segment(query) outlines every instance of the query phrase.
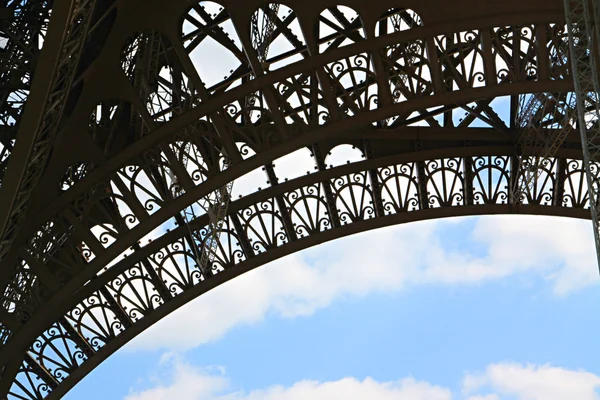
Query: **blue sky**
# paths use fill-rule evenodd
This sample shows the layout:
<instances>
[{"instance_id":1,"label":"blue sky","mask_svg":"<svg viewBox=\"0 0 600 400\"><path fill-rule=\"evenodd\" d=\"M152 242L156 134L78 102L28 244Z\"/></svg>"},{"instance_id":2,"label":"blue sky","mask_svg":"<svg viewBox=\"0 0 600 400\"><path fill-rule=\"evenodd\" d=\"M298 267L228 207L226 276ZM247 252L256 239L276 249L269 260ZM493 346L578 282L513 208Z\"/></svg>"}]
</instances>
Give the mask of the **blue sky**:
<instances>
[{"instance_id":1,"label":"blue sky","mask_svg":"<svg viewBox=\"0 0 600 400\"><path fill-rule=\"evenodd\" d=\"M510 400L600 399L600 372L596 332L600 329L598 277L589 222L557 218L521 216L496 216L420 222L374 231L331 242L275 262L229 282L179 310L144 333L86 377L66 398L147 400L164 399L269 399L330 398L331 393L347 398L420 399Z\"/></svg>"}]
</instances>

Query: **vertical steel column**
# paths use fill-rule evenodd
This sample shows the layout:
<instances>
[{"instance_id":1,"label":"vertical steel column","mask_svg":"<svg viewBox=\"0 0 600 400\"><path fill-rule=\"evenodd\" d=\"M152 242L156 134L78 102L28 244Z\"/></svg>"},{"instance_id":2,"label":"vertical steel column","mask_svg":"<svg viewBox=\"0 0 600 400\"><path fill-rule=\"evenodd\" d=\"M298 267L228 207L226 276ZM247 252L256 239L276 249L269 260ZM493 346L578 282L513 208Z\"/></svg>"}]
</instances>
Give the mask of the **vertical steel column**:
<instances>
[{"instance_id":1,"label":"vertical steel column","mask_svg":"<svg viewBox=\"0 0 600 400\"><path fill-rule=\"evenodd\" d=\"M578 100L577 105L578 121L582 142L583 159L587 179L590 208L593 225L597 257L598 263L600 268L600 244L598 196L600 185L598 178L598 165L596 161L600 153L600 145L598 141L600 137L600 111L598 98L600 91L596 57L598 53L598 29L593 11L600 9L600 0L564 0L565 13L567 24L572 70L575 92Z\"/></svg>"}]
</instances>

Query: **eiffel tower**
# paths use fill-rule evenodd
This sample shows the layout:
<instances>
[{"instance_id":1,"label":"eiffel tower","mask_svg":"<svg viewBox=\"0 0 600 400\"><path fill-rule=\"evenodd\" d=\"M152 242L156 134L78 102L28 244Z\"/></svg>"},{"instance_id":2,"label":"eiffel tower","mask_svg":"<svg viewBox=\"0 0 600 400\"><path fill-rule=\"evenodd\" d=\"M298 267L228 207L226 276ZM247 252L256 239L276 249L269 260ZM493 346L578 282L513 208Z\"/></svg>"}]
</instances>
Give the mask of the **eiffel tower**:
<instances>
[{"instance_id":1,"label":"eiffel tower","mask_svg":"<svg viewBox=\"0 0 600 400\"><path fill-rule=\"evenodd\" d=\"M163 317L213 288L266 263L317 244L372 229L426 219L487 214L536 214L591 219L598 246L598 186L599 119L598 51L600 0L418 0L333 1L289 0L282 4L256 0L0 0L0 399L58 399L109 356Z\"/></svg>"}]
</instances>

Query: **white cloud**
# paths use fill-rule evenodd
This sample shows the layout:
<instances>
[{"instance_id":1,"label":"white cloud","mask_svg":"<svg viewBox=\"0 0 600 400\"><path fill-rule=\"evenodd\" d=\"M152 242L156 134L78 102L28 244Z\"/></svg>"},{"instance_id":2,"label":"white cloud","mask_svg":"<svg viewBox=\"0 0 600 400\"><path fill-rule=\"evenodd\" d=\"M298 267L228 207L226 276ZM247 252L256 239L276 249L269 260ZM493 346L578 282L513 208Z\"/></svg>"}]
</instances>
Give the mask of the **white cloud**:
<instances>
[{"instance_id":1,"label":"white cloud","mask_svg":"<svg viewBox=\"0 0 600 400\"><path fill-rule=\"evenodd\" d=\"M539 366L531 365L525 366L513 363L493 364L487 367L486 371L482 374L468 375L464 378L463 387L466 394L479 391L483 388L487 388L492 393L484 397L478 396L468 398L468 400L478 400L483 399L488 400L499 399L498 395L507 396L512 396L518 400L562 400L566 399L589 400L600 400L600 376L584 371L569 370L548 365Z\"/></svg>"},{"instance_id":2,"label":"white cloud","mask_svg":"<svg viewBox=\"0 0 600 400\"><path fill-rule=\"evenodd\" d=\"M422 279L430 282L459 283L476 283L531 272L543 277L551 283L555 294L563 295L598 282L592 230L589 222L552 217L528 216L479 217L470 237L476 242L485 245L486 255L482 257L475 256L467 251L447 254L443 249L433 246L429 256L428 267L424 269Z\"/></svg>"},{"instance_id":3,"label":"white cloud","mask_svg":"<svg viewBox=\"0 0 600 400\"><path fill-rule=\"evenodd\" d=\"M489 260L498 265L507 265L506 270L510 273L517 273L529 270L538 272L552 282L556 293L562 295L589 285L598 282L598 271L591 222L558 218L524 216L519 218L511 217L481 218L473 232L474 239L488 244Z\"/></svg>"},{"instance_id":4,"label":"white cloud","mask_svg":"<svg viewBox=\"0 0 600 400\"><path fill-rule=\"evenodd\" d=\"M153 388L131 393L124 400L269 400L328 400L333 399L356 400L370 399L387 400L451 400L451 394L450 390L410 378L389 382L379 382L371 378L366 378L361 381L354 378L344 378L336 381L320 382L309 380L304 380L296 383L289 387L277 385L271 386L265 389L254 390L249 392L239 391L232 391L228 381L223 374L216 375L176 359L170 384L166 385L160 384Z\"/></svg>"},{"instance_id":5,"label":"white cloud","mask_svg":"<svg viewBox=\"0 0 600 400\"><path fill-rule=\"evenodd\" d=\"M468 397L468 399L466 400L500 400L500 399L497 394L490 394L486 395L479 395Z\"/></svg>"},{"instance_id":6,"label":"white cloud","mask_svg":"<svg viewBox=\"0 0 600 400\"><path fill-rule=\"evenodd\" d=\"M489 365L483 373L466 375L462 383L462 394L455 394L449 389L409 377L387 382L381 382L369 377L362 380L351 377L346 377L335 381L321 382L310 380L299 381L290 386L275 385L262 389L247 391L233 389L223 370L217 374L213 369L202 369L187 363L178 358L173 358L167 363L172 375L168 380L169 384L159 383L154 387L130 393L125 400L283 400L320 400L339 399L350 400L367 399L390 400L497 400L510 398L516 400L562 400L566 399L589 400L599 400L600 377L589 372L570 370L546 365L540 366L509 363Z\"/></svg>"},{"instance_id":7,"label":"white cloud","mask_svg":"<svg viewBox=\"0 0 600 400\"><path fill-rule=\"evenodd\" d=\"M478 218L473 231L461 233L484 250L476 253L459 238L443 238L447 242L459 242L458 250L449 251L441 244L443 232L462 232L460 224L447 224L443 221L430 221L394 227L356 235L287 257L245 274L209 292L170 315L142 334L128 345L128 349L153 348L161 347L183 350L219 339L229 330L237 326L261 321L266 315L273 314L285 317L307 316L341 298L349 296L361 296L376 292L390 292L423 285L454 285L477 284L509 277L530 274L545 279L556 294L563 295L598 282L592 234L589 222L547 217L503 217Z\"/></svg>"},{"instance_id":8,"label":"white cloud","mask_svg":"<svg viewBox=\"0 0 600 400\"><path fill-rule=\"evenodd\" d=\"M231 396L223 397L239 400L301 400L308 399L321 400L337 398L351 400L368 399L391 400L451 400L451 394L449 390L433 386L425 382L420 382L410 378L392 382L378 382L371 378L366 378L361 381L354 378L344 378L339 380L321 383L314 381L301 381L288 388L281 386L275 386L262 390L253 391L248 394L241 393Z\"/></svg>"},{"instance_id":9,"label":"white cloud","mask_svg":"<svg viewBox=\"0 0 600 400\"><path fill-rule=\"evenodd\" d=\"M222 376L211 374L207 370L202 370L194 366L176 360L171 367L172 369L172 383L168 385L159 384L153 388L126 396L125 400L170 400L175 399L179 400L208 399L216 393L219 393L228 387L228 380Z\"/></svg>"}]
</instances>

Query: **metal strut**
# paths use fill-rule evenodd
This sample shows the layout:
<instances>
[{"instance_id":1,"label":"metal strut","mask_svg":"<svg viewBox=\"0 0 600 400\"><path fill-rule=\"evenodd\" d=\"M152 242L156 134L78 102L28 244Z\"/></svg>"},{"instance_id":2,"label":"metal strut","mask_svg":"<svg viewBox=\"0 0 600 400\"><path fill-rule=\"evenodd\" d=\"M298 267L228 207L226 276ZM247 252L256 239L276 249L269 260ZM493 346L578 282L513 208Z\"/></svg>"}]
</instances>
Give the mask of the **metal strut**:
<instances>
[{"instance_id":1,"label":"metal strut","mask_svg":"<svg viewBox=\"0 0 600 400\"><path fill-rule=\"evenodd\" d=\"M523 171L523 176L515 181L513 189L513 204L520 205L525 198L526 194L532 192L544 170L544 167L551 164L551 160L573 128L577 116L576 107L576 96L572 93L533 93L527 98L523 95L517 118L517 126L525 129L519 139L518 145L522 153L529 148L533 151L531 156L522 155L519 159L519 171ZM551 58L551 63L565 65L568 61L567 43L561 41L554 48ZM552 135L546 130L552 129Z\"/></svg>"},{"instance_id":2,"label":"metal strut","mask_svg":"<svg viewBox=\"0 0 600 400\"><path fill-rule=\"evenodd\" d=\"M394 86L394 90L392 94L396 101L401 96L401 92L400 88L407 85L408 80L408 76L407 72L402 74L398 74L391 77ZM401 29L401 25L402 19L400 13L396 13L389 17L395 32L399 32ZM405 46L404 50L407 52L406 63L406 68L411 68L416 60L416 55L413 53L411 53L409 48ZM403 45L397 44L392 47L392 54Z\"/></svg>"},{"instance_id":3,"label":"metal strut","mask_svg":"<svg viewBox=\"0 0 600 400\"><path fill-rule=\"evenodd\" d=\"M1 44L0 52L0 126L5 131L0 140L0 185L13 148L20 119L30 88L35 66L35 59L39 52L46 29L51 7L50 2L45 2L21 0L4 0L0 12L0 40ZM31 17L35 15L37 20L33 22Z\"/></svg>"},{"instance_id":4,"label":"metal strut","mask_svg":"<svg viewBox=\"0 0 600 400\"><path fill-rule=\"evenodd\" d=\"M264 6L262 18L259 21L258 12L254 13L251 19L252 45L254 49L256 49L258 60L265 68L269 49L272 41L272 37L275 27L275 20L279 11L280 5L278 4L271 4ZM251 95L246 97L245 106L249 121L247 122L251 122L253 110L256 100L256 95ZM252 74L249 79L253 79Z\"/></svg>"},{"instance_id":5,"label":"metal strut","mask_svg":"<svg viewBox=\"0 0 600 400\"><path fill-rule=\"evenodd\" d=\"M600 29L598 25L600 9L600 0L564 0L572 70L575 92L578 100L576 106L582 145L583 159L588 187L589 202L593 226L598 264L600 268L600 259L599 200L600 183L598 179L599 167L597 161L600 154L600 105L599 101L600 89L598 74L598 45L600 38Z\"/></svg>"},{"instance_id":6,"label":"metal strut","mask_svg":"<svg viewBox=\"0 0 600 400\"><path fill-rule=\"evenodd\" d=\"M9 160L0 195L0 260L3 261L11 248L19 227L28 209L31 197L42 175L51 152L77 71L81 54L86 41L96 0L72 0L53 5L51 23L45 44L40 57L44 57L45 63L39 64L32 85L32 93L28 99L28 105L31 101L36 106L29 106L24 111L18 133L19 139ZM25 317L23 307L27 303L33 281L33 275L23 275L20 279L7 284L2 295L2 307L19 318ZM0 347L12 333L0 324ZM46 247L44 253L48 253L63 243L61 238L56 238L51 245ZM6 266L2 270L1 282L12 270ZM45 227L37 233L40 237L48 233Z\"/></svg>"},{"instance_id":7,"label":"metal strut","mask_svg":"<svg viewBox=\"0 0 600 400\"><path fill-rule=\"evenodd\" d=\"M275 20L279 11L280 5L278 4L269 4L266 10L263 9L262 19L259 21L258 13L253 14L251 21L252 31L252 45L255 50L256 48L258 60L262 63L266 61L270 45L271 45L271 38L275 28Z\"/></svg>"},{"instance_id":8,"label":"metal strut","mask_svg":"<svg viewBox=\"0 0 600 400\"><path fill-rule=\"evenodd\" d=\"M2 208L0 208L0 261L7 254L16 235L17 230L29 206L31 196L43 173L53 145L76 72L83 47L86 41L92 14L96 0L71 0L61 15L64 20L63 26L70 27L60 38L57 61L43 79L48 78L39 91L46 90L44 106L35 109L31 112L26 110L23 118L29 118L28 125L20 124L19 131L27 130L22 137L27 136L27 140L19 140L15 148L16 157L10 157L7 171L13 175L5 178L3 187Z\"/></svg>"},{"instance_id":9,"label":"metal strut","mask_svg":"<svg viewBox=\"0 0 600 400\"><path fill-rule=\"evenodd\" d=\"M406 64L405 65L406 71L404 72L399 71L397 73L390 76L390 81L392 82L393 86L392 96L394 101L398 102L402 94L402 89L408 87L409 75L408 71L412 69L414 70L414 65L417 58L415 54L411 51L410 47L399 43L392 46L391 50L391 54L394 54L398 51L402 51L405 55ZM402 17L399 12L390 16L390 19L395 33L401 30ZM389 125L389 124L393 119L393 117L381 121L384 127ZM392 71L395 68L391 67Z\"/></svg>"},{"instance_id":10,"label":"metal strut","mask_svg":"<svg viewBox=\"0 0 600 400\"><path fill-rule=\"evenodd\" d=\"M205 277L212 275L212 264L214 260L220 235L226 215L231 195L233 181L229 183L183 209L181 214L191 239L191 245L197 264ZM134 87L140 95L145 103L152 90L150 80L158 76L160 72L159 58L161 54L162 39L160 33L154 32L140 37L138 62L141 68L135 70ZM209 215L209 231L202 237L200 230L191 230L190 223L199 216L196 211L198 207ZM189 95L173 94L173 97L177 96L179 101L173 101L172 108L180 113L191 107L194 102L193 90L188 88ZM187 172L188 156L191 150L191 143L188 139L191 133L195 132L195 127L191 125L186 128L184 136L185 142L181 160L183 167ZM167 172L172 182L170 191L174 199L186 193L170 168ZM144 127L140 121L132 116L132 121L136 127L136 133L143 135ZM228 159L224 159L223 170L229 166ZM179 89L172 87L174 91Z\"/></svg>"}]
</instances>

